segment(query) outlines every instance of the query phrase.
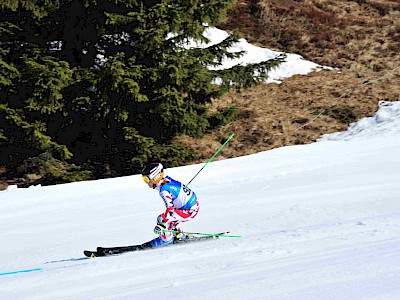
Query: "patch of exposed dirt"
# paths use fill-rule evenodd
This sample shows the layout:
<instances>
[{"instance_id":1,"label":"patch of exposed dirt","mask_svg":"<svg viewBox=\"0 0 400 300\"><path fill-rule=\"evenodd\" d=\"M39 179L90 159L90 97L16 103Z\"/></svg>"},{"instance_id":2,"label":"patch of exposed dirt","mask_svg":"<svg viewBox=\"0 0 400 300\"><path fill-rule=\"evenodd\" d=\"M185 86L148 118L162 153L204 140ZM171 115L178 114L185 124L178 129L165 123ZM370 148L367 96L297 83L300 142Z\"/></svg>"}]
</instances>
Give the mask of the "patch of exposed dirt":
<instances>
[{"instance_id":1,"label":"patch of exposed dirt","mask_svg":"<svg viewBox=\"0 0 400 300\"><path fill-rule=\"evenodd\" d=\"M211 112L235 105L239 110L236 121L212 131L200 139L180 136L177 141L191 147L201 155L196 163L208 159L230 134L235 133L235 137L216 159L221 159L245 155L284 146L312 143L323 134L345 130L349 124L376 112L380 100L393 101L400 100L400 2L391 0L366 0L344 1L322 0L239 0L229 13L226 21L218 26L225 30L238 32L252 44L275 50L301 54L307 60L336 68L285 79L282 84L263 84L238 93L232 92L214 101L210 107Z\"/></svg>"}]
</instances>

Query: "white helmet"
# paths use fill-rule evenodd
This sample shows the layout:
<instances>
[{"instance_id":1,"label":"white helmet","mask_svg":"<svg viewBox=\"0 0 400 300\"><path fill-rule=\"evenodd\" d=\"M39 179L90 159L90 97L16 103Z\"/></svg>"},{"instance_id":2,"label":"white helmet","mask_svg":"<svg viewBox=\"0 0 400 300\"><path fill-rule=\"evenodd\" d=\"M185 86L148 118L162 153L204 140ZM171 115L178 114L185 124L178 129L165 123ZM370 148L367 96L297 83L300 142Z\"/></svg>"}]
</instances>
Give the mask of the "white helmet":
<instances>
[{"instance_id":1,"label":"white helmet","mask_svg":"<svg viewBox=\"0 0 400 300\"><path fill-rule=\"evenodd\" d=\"M149 185L149 187L154 189L163 179L164 178L164 174L163 165L160 163L152 163L148 165L142 170L142 177L145 183Z\"/></svg>"}]
</instances>

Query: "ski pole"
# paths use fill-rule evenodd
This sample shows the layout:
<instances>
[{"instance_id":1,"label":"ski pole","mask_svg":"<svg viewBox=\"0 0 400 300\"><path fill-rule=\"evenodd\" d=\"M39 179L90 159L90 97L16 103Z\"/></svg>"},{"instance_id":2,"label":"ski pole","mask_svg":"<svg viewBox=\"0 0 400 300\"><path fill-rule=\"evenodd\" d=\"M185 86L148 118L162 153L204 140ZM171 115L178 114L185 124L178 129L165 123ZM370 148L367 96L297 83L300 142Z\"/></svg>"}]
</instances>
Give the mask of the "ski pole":
<instances>
[{"instance_id":1,"label":"ski pole","mask_svg":"<svg viewBox=\"0 0 400 300\"><path fill-rule=\"evenodd\" d=\"M190 186L189 185L197 176L207 165L208 163L212 161L214 157L218 154L227 143L233 138L234 134L231 134L227 140L225 142L214 154L206 163L196 174L186 185L186 186Z\"/></svg>"},{"instance_id":2,"label":"ski pole","mask_svg":"<svg viewBox=\"0 0 400 300\"><path fill-rule=\"evenodd\" d=\"M207 233L191 232L184 232L173 230L168 230L164 229L166 230L162 230L162 232L180 233L187 234L193 234L207 236L212 236L225 237L238 238L242 237L239 235L229 235L225 233L214 233L216 234L211 233ZM227 233L229 233L228 231Z\"/></svg>"}]
</instances>

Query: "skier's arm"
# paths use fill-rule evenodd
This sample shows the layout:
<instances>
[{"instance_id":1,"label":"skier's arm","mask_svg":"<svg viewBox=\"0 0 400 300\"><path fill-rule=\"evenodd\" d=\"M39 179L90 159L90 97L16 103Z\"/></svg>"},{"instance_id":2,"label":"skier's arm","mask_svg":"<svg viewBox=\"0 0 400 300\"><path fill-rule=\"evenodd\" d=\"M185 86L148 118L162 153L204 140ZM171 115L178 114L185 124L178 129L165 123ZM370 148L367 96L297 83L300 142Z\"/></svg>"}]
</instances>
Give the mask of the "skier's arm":
<instances>
[{"instance_id":1,"label":"skier's arm","mask_svg":"<svg viewBox=\"0 0 400 300\"><path fill-rule=\"evenodd\" d=\"M163 215L164 219L163 222L167 224L168 222L169 224L169 216L173 213L175 209L173 203L173 199L172 194L168 191L165 190L161 192L160 195L165 203L166 209L165 213Z\"/></svg>"}]
</instances>

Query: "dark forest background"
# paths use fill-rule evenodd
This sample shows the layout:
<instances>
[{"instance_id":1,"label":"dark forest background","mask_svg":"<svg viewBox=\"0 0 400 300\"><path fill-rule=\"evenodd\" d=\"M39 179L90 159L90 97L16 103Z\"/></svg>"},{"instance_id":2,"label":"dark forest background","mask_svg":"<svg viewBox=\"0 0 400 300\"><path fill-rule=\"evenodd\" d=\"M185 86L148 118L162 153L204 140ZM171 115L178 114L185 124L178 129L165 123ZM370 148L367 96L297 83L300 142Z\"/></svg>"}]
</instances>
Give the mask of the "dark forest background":
<instances>
[{"instance_id":1,"label":"dark forest background","mask_svg":"<svg viewBox=\"0 0 400 300\"><path fill-rule=\"evenodd\" d=\"M145 164L154 161L161 161L168 167L178 166L197 157L190 147L172 141L176 136L183 135L198 137L229 119L229 115L221 112L210 114L206 105L230 90L251 87L266 78L268 70L280 63L283 57L263 63L216 71L208 68L220 66L223 58L241 56L242 52L233 54L226 51L240 36L233 34L220 43L206 48L188 48L184 46L190 39L201 43L207 40L202 34L207 26L214 26L223 19L232 1L194 1L76 0L13 0L0 2L0 128L1 166L3 180L24 179L18 183L22 186L39 183L46 184L128 175L139 172ZM221 86L213 83L216 79L222 80Z\"/></svg>"}]
</instances>

